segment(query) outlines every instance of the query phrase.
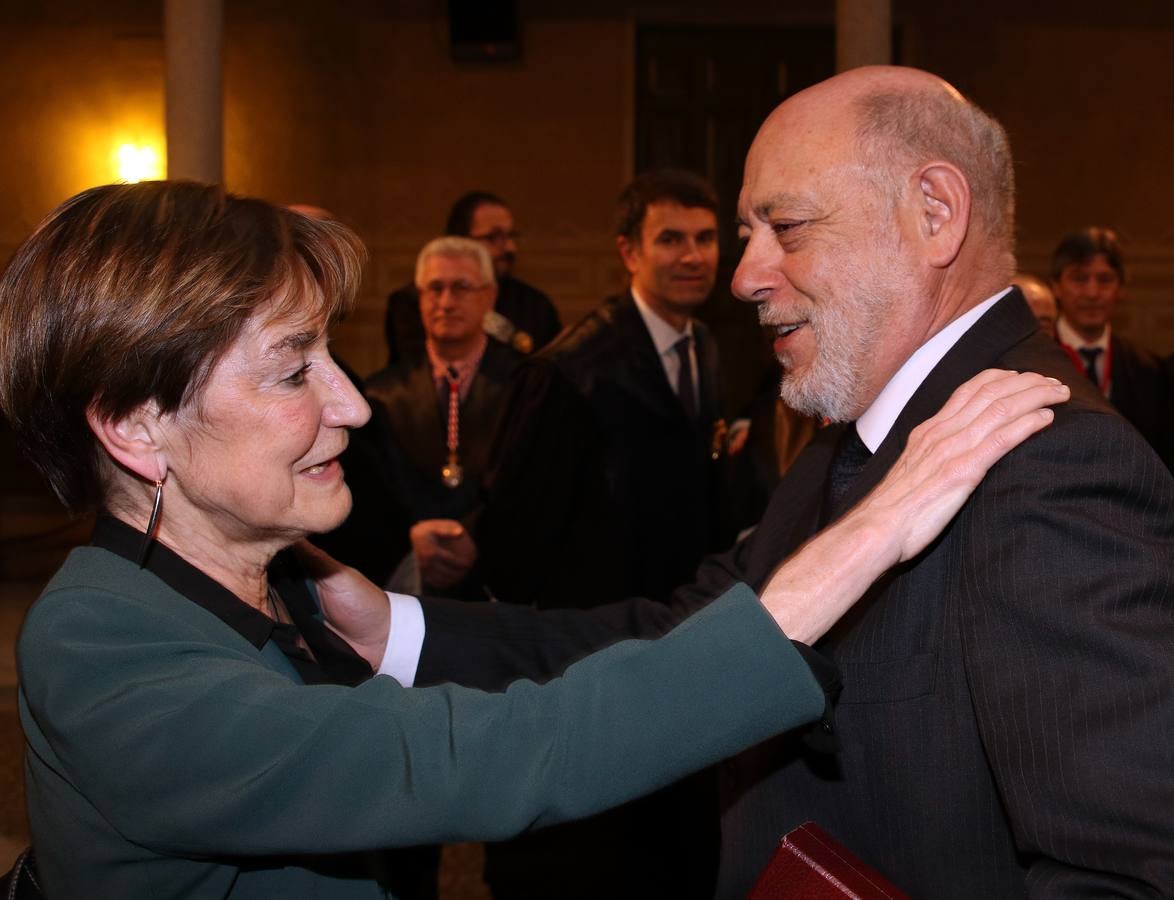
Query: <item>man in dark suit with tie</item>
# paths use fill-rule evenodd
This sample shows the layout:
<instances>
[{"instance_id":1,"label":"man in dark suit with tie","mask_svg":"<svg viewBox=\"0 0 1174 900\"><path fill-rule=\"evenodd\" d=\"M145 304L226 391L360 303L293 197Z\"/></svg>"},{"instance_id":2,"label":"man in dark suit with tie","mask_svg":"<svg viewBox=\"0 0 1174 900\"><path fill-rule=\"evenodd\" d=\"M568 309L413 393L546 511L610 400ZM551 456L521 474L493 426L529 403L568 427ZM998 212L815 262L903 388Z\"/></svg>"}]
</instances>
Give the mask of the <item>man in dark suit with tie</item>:
<instances>
[{"instance_id":1,"label":"man in dark suit with tie","mask_svg":"<svg viewBox=\"0 0 1174 900\"><path fill-rule=\"evenodd\" d=\"M681 602L699 602L735 579L759 588L782 559L879 482L914 430L962 381L987 366L1043 372L1070 382L1073 396L1045 434L1001 460L944 534L917 558L888 573L817 646L840 668L843 687L831 733L776 738L730 761L723 778L723 840L719 898L744 898L783 833L812 819L913 897L955 898L1111 896L1150 897L1174 895L1174 482L1155 454L1041 331L1018 290L1006 287L1013 273L1013 164L1003 129L936 76L905 68L854 69L789 98L764 123L748 155L738 214L746 247L733 283L738 297L756 303L784 369L780 393L790 407L832 420L784 476L758 529L727 555L704 563L697 584L678 592Z\"/></svg>"},{"instance_id":2,"label":"man in dark suit with tie","mask_svg":"<svg viewBox=\"0 0 1174 900\"><path fill-rule=\"evenodd\" d=\"M1115 231L1101 227L1088 227L1063 237L1053 254L1050 278L1060 311L1056 335L1078 370L1086 374L1112 404L1128 419L1163 457L1168 467L1174 469L1174 448L1169 447L1166 438L1174 408L1174 390L1160 358L1112 330L1112 318L1123 296L1126 273L1124 259Z\"/></svg>"},{"instance_id":3,"label":"man in dark suit with tie","mask_svg":"<svg viewBox=\"0 0 1174 900\"><path fill-rule=\"evenodd\" d=\"M563 334L545 353L586 396L602 437L622 561L623 593L664 600L675 587L690 580L704 554L724 549L735 536L723 525L719 493L726 433L717 347L707 328L692 315L713 290L718 262L717 199L708 183L692 173L666 170L642 174L623 190L619 203L616 244L631 281L628 291L611 298Z\"/></svg>"},{"instance_id":4,"label":"man in dark suit with tie","mask_svg":"<svg viewBox=\"0 0 1174 900\"><path fill-rule=\"evenodd\" d=\"M620 193L616 245L630 277L630 290L609 300L558 337L537 362L551 361L585 396L604 457L615 559L599 559L599 566L613 566L620 597L637 596L666 601L674 588L691 580L701 559L732 541L733 533L723 533L719 507L719 482L726 444L717 348L706 327L691 316L713 290L718 261L717 200L709 184L691 172L661 171L639 176ZM712 895L717 859L717 797L713 773L708 771L597 819L524 838L508 848L491 848L485 875L496 897L510 899L548 896L702 900Z\"/></svg>"},{"instance_id":5,"label":"man in dark suit with tie","mask_svg":"<svg viewBox=\"0 0 1174 900\"><path fill-rule=\"evenodd\" d=\"M539 606L591 605L616 598L599 557L611 547L602 525L602 466L582 398L550 365L529 360L524 385L514 383L524 355L483 332L482 318L493 306L497 288L488 251L481 243L461 237L442 237L428 243L418 255L415 286L425 338L420 361L403 360L368 377L364 389L373 409L370 421L355 432L342 460L354 488L354 506L345 524L317 542L379 584L386 584L403 557L400 575L411 571L419 578L396 581L397 587L472 600L499 599Z\"/></svg>"}]
</instances>

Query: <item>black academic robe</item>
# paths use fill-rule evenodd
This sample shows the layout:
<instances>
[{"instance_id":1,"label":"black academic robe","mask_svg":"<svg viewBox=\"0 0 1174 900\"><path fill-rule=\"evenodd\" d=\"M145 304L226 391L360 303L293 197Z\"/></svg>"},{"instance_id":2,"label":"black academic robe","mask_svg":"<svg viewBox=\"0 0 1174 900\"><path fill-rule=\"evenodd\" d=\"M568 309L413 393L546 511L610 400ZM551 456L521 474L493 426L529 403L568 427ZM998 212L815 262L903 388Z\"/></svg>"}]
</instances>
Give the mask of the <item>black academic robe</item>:
<instances>
[{"instance_id":1,"label":"black academic robe","mask_svg":"<svg viewBox=\"0 0 1174 900\"><path fill-rule=\"evenodd\" d=\"M717 511L718 466L712 457L715 423L721 416L717 350L705 326L695 323L700 399L698 418L691 422L666 377L652 341L630 294L612 299L562 335L535 362L552 363L584 396L603 454L615 549L611 555L622 594L667 600L673 587L689 579L702 556L720 545ZM709 900L716 871L717 827L716 783L710 770L635 803L588 821L523 837L510 845L489 847L485 874L496 898L523 900L540 897Z\"/></svg>"},{"instance_id":2,"label":"black academic robe","mask_svg":"<svg viewBox=\"0 0 1174 900\"><path fill-rule=\"evenodd\" d=\"M1125 338L1112 333L1110 340L1112 367L1109 401L1132 423L1163 458L1168 468L1174 471L1174 448L1170 447L1168 437L1174 414L1174 385L1160 358Z\"/></svg>"},{"instance_id":3,"label":"black academic robe","mask_svg":"<svg viewBox=\"0 0 1174 900\"><path fill-rule=\"evenodd\" d=\"M705 554L724 549L734 536L721 504L720 490L725 471L725 458L721 451L720 431L724 424L718 354L707 327L694 321L700 400L697 418L690 420L665 374L659 355L630 293L609 300L563 334L542 354L556 365L585 396L603 441L610 498L616 506L624 593L666 600L672 589L691 580L696 567Z\"/></svg>"},{"instance_id":4,"label":"black academic robe","mask_svg":"<svg viewBox=\"0 0 1174 900\"><path fill-rule=\"evenodd\" d=\"M592 606L621 599L613 563L614 538L599 448L591 418L580 395L551 365L527 358L491 338L460 412L458 454L464 477L456 489L443 484L440 471L447 461L447 406L442 405L428 364L397 364L369 378L365 389L372 408L372 420L354 432L342 462L353 500L352 514L338 530L314 540L337 558L359 569L376 583L385 583L399 561L411 550L407 534L414 522L430 518L455 518L465 525L478 548L478 565L454 594L467 599L495 598L544 608Z\"/></svg>"}]
</instances>

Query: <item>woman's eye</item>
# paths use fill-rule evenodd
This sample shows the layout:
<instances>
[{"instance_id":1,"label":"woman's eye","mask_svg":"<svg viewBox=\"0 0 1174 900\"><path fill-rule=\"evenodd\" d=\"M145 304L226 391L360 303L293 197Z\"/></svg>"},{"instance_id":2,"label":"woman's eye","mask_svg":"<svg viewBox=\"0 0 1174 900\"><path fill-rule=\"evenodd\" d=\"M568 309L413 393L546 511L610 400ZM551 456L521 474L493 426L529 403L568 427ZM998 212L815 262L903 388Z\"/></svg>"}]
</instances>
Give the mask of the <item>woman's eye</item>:
<instances>
[{"instance_id":1,"label":"woman's eye","mask_svg":"<svg viewBox=\"0 0 1174 900\"><path fill-rule=\"evenodd\" d=\"M302 366L286 378L285 382L296 386L304 383L306 378L306 373L310 370L312 364L308 362Z\"/></svg>"}]
</instances>

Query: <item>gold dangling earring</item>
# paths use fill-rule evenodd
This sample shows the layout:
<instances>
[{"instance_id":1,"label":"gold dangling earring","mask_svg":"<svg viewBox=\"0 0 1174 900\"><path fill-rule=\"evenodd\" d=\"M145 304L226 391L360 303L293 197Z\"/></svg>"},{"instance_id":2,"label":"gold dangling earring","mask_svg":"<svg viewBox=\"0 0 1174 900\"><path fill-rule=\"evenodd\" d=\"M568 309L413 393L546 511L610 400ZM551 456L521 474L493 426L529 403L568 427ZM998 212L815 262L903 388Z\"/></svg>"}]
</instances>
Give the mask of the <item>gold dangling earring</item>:
<instances>
[{"instance_id":1,"label":"gold dangling earring","mask_svg":"<svg viewBox=\"0 0 1174 900\"><path fill-rule=\"evenodd\" d=\"M143 568L151 545L153 541L153 537L161 507L163 482L161 479L155 479L155 496L152 511L150 515L143 543L138 558L138 568Z\"/></svg>"}]
</instances>

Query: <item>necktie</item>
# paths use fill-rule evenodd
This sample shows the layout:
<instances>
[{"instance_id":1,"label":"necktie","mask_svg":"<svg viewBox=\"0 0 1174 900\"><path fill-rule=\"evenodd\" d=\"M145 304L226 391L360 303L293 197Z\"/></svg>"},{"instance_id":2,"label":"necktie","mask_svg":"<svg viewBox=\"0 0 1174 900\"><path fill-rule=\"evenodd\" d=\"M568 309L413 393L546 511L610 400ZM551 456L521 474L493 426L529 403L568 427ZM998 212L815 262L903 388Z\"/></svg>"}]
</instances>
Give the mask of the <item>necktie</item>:
<instances>
[{"instance_id":1,"label":"necktie","mask_svg":"<svg viewBox=\"0 0 1174 900\"><path fill-rule=\"evenodd\" d=\"M684 335L673 345L679 360L678 376L676 390L687 416L691 419L695 419L697 415L697 405L694 384L694 374L690 347L692 339L689 335Z\"/></svg>"},{"instance_id":2,"label":"necktie","mask_svg":"<svg viewBox=\"0 0 1174 900\"><path fill-rule=\"evenodd\" d=\"M873 454L860 438L854 423L848 425L838 442L831 463L825 488L825 513L829 515L834 512L839 512L839 508L852 483L861 472Z\"/></svg>"},{"instance_id":3,"label":"necktie","mask_svg":"<svg viewBox=\"0 0 1174 900\"><path fill-rule=\"evenodd\" d=\"M1103 351L1101 347L1083 347L1078 349L1077 353L1081 356L1085 363L1085 371L1090 380L1100 388L1100 379L1097 372L1097 361Z\"/></svg>"}]
</instances>

